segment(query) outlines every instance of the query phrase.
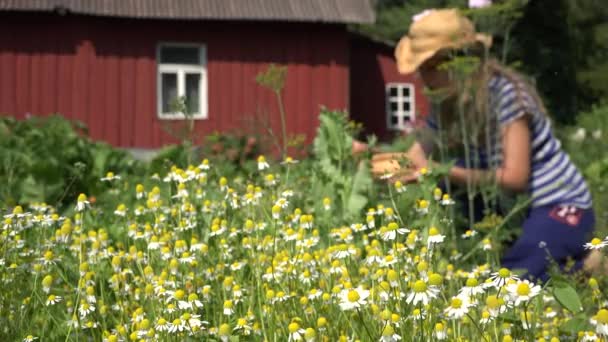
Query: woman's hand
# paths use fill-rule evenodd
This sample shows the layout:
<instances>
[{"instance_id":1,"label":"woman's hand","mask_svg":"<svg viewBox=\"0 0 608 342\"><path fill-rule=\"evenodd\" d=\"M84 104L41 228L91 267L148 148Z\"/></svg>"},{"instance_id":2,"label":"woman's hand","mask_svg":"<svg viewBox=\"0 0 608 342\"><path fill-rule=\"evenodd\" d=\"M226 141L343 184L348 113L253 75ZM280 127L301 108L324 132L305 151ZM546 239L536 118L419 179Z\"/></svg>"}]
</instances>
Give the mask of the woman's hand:
<instances>
[{"instance_id":1,"label":"woman's hand","mask_svg":"<svg viewBox=\"0 0 608 342\"><path fill-rule=\"evenodd\" d=\"M368 149L368 145L367 144L355 139L353 139L352 144L352 154L355 155L359 154L366 151Z\"/></svg>"},{"instance_id":2,"label":"woman's hand","mask_svg":"<svg viewBox=\"0 0 608 342\"><path fill-rule=\"evenodd\" d=\"M428 160L424 151L422 147L419 142L415 142L410 148L406 154L407 157L410 161L415 169L418 170L422 168L428 168Z\"/></svg>"}]
</instances>

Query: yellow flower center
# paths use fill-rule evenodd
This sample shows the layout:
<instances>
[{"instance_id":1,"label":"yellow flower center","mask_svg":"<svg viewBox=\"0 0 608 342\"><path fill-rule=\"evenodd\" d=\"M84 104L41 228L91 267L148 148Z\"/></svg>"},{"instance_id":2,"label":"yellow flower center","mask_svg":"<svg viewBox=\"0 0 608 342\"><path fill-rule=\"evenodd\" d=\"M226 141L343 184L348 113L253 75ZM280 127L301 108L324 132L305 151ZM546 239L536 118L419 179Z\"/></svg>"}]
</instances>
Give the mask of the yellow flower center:
<instances>
[{"instance_id":1,"label":"yellow flower center","mask_svg":"<svg viewBox=\"0 0 608 342\"><path fill-rule=\"evenodd\" d=\"M317 326L320 327L325 327L323 326L327 325L327 319L324 317L319 317L317 320Z\"/></svg>"},{"instance_id":2,"label":"yellow flower center","mask_svg":"<svg viewBox=\"0 0 608 342\"><path fill-rule=\"evenodd\" d=\"M521 296L526 296L530 294L530 288L528 284L526 283L520 283L517 288L517 294Z\"/></svg>"},{"instance_id":3,"label":"yellow flower center","mask_svg":"<svg viewBox=\"0 0 608 342\"><path fill-rule=\"evenodd\" d=\"M434 236L439 234L439 230L435 227L431 227L429 230L429 234L430 236Z\"/></svg>"},{"instance_id":4,"label":"yellow flower center","mask_svg":"<svg viewBox=\"0 0 608 342\"><path fill-rule=\"evenodd\" d=\"M506 268L501 268L498 273L499 277L504 278L508 278L510 276L511 272Z\"/></svg>"},{"instance_id":5,"label":"yellow flower center","mask_svg":"<svg viewBox=\"0 0 608 342\"><path fill-rule=\"evenodd\" d=\"M492 309L494 309L498 308L500 304L498 299L497 296L493 295L491 295L487 297L486 302L487 306Z\"/></svg>"},{"instance_id":6,"label":"yellow flower center","mask_svg":"<svg viewBox=\"0 0 608 342\"><path fill-rule=\"evenodd\" d=\"M600 309L596 315L596 320L599 322L603 324L608 324L608 310L604 309Z\"/></svg>"},{"instance_id":7,"label":"yellow flower center","mask_svg":"<svg viewBox=\"0 0 608 342\"><path fill-rule=\"evenodd\" d=\"M394 328L390 325L386 325L386 326L383 331L382 335L385 336L392 336L394 333Z\"/></svg>"},{"instance_id":8,"label":"yellow flower center","mask_svg":"<svg viewBox=\"0 0 608 342\"><path fill-rule=\"evenodd\" d=\"M293 322L288 325L288 329L290 333L294 333L298 331L300 327L298 323L297 322Z\"/></svg>"},{"instance_id":9,"label":"yellow flower center","mask_svg":"<svg viewBox=\"0 0 608 342\"><path fill-rule=\"evenodd\" d=\"M419 280L415 282L413 288L414 292L419 293L425 292L427 290L427 286L425 282L421 280Z\"/></svg>"},{"instance_id":10,"label":"yellow flower center","mask_svg":"<svg viewBox=\"0 0 608 342\"><path fill-rule=\"evenodd\" d=\"M360 299L360 295L356 290L352 290L348 292L347 299L351 302L356 302Z\"/></svg>"},{"instance_id":11,"label":"yellow flower center","mask_svg":"<svg viewBox=\"0 0 608 342\"><path fill-rule=\"evenodd\" d=\"M466 286L469 287L474 287L478 285L478 280L475 278L468 278L466 282Z\"/></svg>"},{"instance_id":12,"label":"yellow flower center","mask_svg":"<svg viewBox=\"0 0 608 342\"><path fill-rule=\"evenodd\" d=\"M591 240L591 244L595 246L600 245L598 244L602 244L600 243L603 241L598 238L594 238Z\"/></svg>"},{"instance_id":13,"label":"yellow flower center","mask_svg":"<svg viewBox=\"0 0 608 342\"><path fill-rule=\"evenodd\" d=\"M50 275L48 275L44 277L42 281L43 286L48 288L51 287L53 281L53 277Z\"/></svg>"},{"instance_id":14,"label":"yellow flower center","mask_svg":"<svg viewBox=\"0 0 608 342\"><path fill-rule=\"evenodd\" d=\"M453 298L451 302L451 307L457 309L461 308L462 306L462 300L458 298Z\"/></svg>"},{"instance_id":15,"label":"yellow flower center","mask_svg":"<svg viewBox=\"0 0 608 342\"><path fill-rule=\"evenodd\" d=\"M316 337L316 331L312 328L307 328L304 335L306 339L314 339L312 338Z\"/></svg>"},{"instance_id":16,"label":"yellow flower center","mask_svg":"<svg viewBox=\"0 0 608 342\"><path fill-rule=\"evenodd\" d=\"M219 335L224 336L229 336L231 333L231 329L229 325L225 323L219 327Z\"/></svg>"}]
</instances>

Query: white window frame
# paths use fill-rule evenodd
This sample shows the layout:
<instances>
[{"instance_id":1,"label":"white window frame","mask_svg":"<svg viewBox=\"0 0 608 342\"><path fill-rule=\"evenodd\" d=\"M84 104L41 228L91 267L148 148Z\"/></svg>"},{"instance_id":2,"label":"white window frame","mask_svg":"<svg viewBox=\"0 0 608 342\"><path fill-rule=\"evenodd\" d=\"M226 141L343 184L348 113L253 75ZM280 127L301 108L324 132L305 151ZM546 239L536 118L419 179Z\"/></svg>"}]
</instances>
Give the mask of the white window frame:
<instances>
[{"instance_id":1,"label":"white window frame","mask_svg":"<svg viewBox=\"0 0 608 342\"><path fill-rule=\"evenodd\" d=\"M161 42L157 45L156 57L157 59L157 114L159 119L166 120L182 120L188 118L182 113L163 113L162 84L162 73L168 73L177 74L177 97L185 95L186 74L190 74L195 73L200 74L199 101L199 112L192 114L192 118L199 120L208 118L208 89L207 66L206 45L198 43L185 43ZM181 64L161 63L160 56L163 47L194 47L198 48L200 57L199 66Z\"/></svg>"},{"instance_id":2,"label":"white window frame","mask_svg":"<svg viewBox=\"0 0 608 342\"><path fill-rule=\"evenodd\" d=\"M391 130L405 130L409 127L411 127L411 123L415 121L416 117L415 94L415 86L411 83L399 83L394 82L385 84L385 95L387 128ZM391 96L390 91L393 87L402 90L397 92L397 96ZM410 111L404 111L402 103L410 103ZM397 124L393 124L391 120L392 114L396 114L398 118ZM392 112L391 108L391 102L397 102L397 110ZM402 89L409 89L409 95L404 97Z\"/></svg>"}]
</instances>

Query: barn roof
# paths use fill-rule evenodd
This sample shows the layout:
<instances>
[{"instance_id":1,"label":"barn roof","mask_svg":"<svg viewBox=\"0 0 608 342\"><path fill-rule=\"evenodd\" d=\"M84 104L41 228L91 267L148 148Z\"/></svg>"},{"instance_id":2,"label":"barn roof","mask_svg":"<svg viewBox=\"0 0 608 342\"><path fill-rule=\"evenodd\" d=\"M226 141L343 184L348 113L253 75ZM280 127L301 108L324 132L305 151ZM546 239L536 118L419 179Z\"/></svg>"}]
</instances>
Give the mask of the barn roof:
<instances>
[{"instance_id":1,"label":"barn roof","mask_svg":"<svg viewBox=\"0 0 608 342\"><path fill-rule=\"evenodd\" d=\"M22 11L51 12L55 11L89 15L136 18L179 19L246 20L311 22L344 23L372 23L375 19L372 5L369 0L0 0L0 11Z\"/></svg>"}]
</instances>

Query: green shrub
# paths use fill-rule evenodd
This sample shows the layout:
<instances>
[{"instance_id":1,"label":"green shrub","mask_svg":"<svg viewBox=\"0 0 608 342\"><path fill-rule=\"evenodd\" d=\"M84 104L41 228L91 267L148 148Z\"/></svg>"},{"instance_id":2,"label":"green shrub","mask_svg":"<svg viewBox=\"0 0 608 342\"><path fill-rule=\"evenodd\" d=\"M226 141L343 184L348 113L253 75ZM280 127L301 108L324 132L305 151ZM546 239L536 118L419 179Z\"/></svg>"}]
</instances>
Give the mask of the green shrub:
<instances>
[{"instance_id":1,"label":"green shrub","mask_svg":"<svg viewBox=\"0 0 608 342\"><path fill-rule=\"evenodd\" d=\"M0 189L0 203L10 206L21 203L36 202L46 202L61 208L67 199L71 200L75 194L82 192L94 194L101 190L99 180L108 171L119 173L131 173L139 169L141 165L123 151L115 149L104 143L92 142L87 136L87 129L82 123L68 121L57 114L46 117L33 117L21 121L10 117L0 117L0 153L3 157L0 166L0 180L3 185Z\"/></svg>"}]
</instances>

